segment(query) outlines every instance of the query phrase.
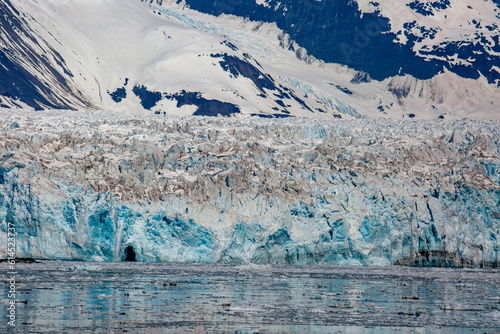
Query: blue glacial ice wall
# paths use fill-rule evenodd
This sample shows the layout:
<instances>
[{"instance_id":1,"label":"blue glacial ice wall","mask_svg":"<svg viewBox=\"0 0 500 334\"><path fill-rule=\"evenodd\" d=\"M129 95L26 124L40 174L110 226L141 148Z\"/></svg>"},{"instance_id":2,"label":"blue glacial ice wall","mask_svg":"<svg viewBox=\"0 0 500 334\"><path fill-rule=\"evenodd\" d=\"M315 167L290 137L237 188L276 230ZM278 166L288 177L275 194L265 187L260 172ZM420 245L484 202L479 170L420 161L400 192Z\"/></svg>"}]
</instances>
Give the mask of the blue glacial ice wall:
<instances>
[{"instance_id":1,"label":"blue glacial ice wall","mask_svg":"<svg viewBox=\"0 0 500 334\"><path fill-rule=\"evenodd\" d=\"M3 111L0 130L0 240L6 240L6 222L15 224L17 232L17 256L50 259L105 261L124 261L127 247L132 247L138 261L157 261L203 263L247 263L345 265L388 265L393 264L446 266L497 267L500 262L500 123L496 121L449 121L409 122L382 120L331 121L306 119L268 120L249 118L227 119L198 117L174 118L159 116L121 116L112 114L59 112L33 114ZM0 257L6 257L6 246L1 242Z\"/></svg>"}]
</instances>

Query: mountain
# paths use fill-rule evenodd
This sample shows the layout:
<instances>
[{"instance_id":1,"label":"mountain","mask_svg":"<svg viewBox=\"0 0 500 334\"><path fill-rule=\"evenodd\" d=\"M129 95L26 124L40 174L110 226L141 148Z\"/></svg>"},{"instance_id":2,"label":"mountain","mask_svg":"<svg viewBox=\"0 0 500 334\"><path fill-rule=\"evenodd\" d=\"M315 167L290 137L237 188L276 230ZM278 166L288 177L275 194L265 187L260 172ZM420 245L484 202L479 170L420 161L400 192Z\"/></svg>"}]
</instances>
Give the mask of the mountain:
<instances>
[{"instance_id":1,"label":"mountain","mask_svg":"<svg viewBox=\"0 0 500 334\"><path fill-rule=\"evenodd\" d=\"M116 261L125 260L178 262L347 265L405 265L459 267L499 267L500 261L500 149L498 0L409 1L257 0L151 1L127 0L3 0L0 5L0 239L6 240L12 227L16 233L16 256L58 260ZM0 242L0 258L8 257L8 249Z\"/></svg>"},{"instance_id":2,"label":"mountain","mask_svg":"<svg viewBox=\"0 0 500 334\"><path fill-rule=\"evenodd\" d=\"M314 87L305 85L305 93L293 85L298 80L287 77L288 70L282 64L299 67L306 65L279 47L277 39L265 44L273 27L261 27L261 32L241 32L215 24L195 16L184 17L181 12L153 9L141 2L132 0L84 1L48 1L40 2L9 0L2 5L2 37L3 71L8 74L2 82L3 106L28 106L36 109L57 108L94 108L120 110L125 112L209 115L255 114L270 117L304 116L317 114L332 117L359 116L355 109L327 92L320 91L316 95ZM249 48L240 48L229 39L236 39Z\"/></svg>"},{"instance_id":3,"label":"mountain","mask_svg":"<svg viewBox=\"0 0 500 334\"><path fill-rule=\"evenodd\" d=\"M356 70L365 72L372 78L380 81L390 77L407 74L422 80L432 78L446 69L464 78L478 79L481 75L498 87L500 82L499 65L500 37L498 1L476 1L440 0L436 1L420 0L386 1L380 2L364 0L350 1L271 0L245 1L223 0L182 0L183 4L195 10L214 15L231 14L257 21L274 22L296 42L314 56L326 62L344 64ZM143 0L161 5L170 2L161 0ZM290 48L296 48L290 44Z\"/></svg>"},{"instance_id":4,"label":"mountain","mask_svg":"<svg viewBox=\"0 0 500 334\"><path fill-rule=\"evenodd\" d=\"M0 6L0 108L65 109L107 109L144 114L153 113L180 115L257 115L263 117L309 116L335 118L369 117L398 118L499 118L500 95L499 4L490 0L464 3L457 0L429 1L389 1L382 3L363 0L346 2L328 1L261 0L257 1L137 0L76 1L53 0L38 2L23 0L4 0Z\"/></svg>"}]
</instances>

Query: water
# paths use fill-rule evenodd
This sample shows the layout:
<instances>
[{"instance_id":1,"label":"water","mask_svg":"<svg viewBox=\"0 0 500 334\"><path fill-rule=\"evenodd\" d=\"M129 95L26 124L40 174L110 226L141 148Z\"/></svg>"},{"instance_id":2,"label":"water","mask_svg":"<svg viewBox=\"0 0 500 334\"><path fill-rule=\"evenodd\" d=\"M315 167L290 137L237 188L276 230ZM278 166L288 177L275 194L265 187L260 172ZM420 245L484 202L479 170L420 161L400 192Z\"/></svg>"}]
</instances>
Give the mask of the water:
<instances>
[{"instance_id":1,"label":"water","mask_svg":"<svg viewBox=\"0 0 500 334\"><path fill-rule=\"evenodd\" d=\"M33 333L241 333L495 333L500 332L500 270L434 269L398 267L359 267L186 265L147 263L94 263L49 261L36 264L17 264L16 328L7 326L8 284L2 284L0 332ZM0 281L8 283L8 266L3 262L0 266Z\"/></svg>"}]
</instances>

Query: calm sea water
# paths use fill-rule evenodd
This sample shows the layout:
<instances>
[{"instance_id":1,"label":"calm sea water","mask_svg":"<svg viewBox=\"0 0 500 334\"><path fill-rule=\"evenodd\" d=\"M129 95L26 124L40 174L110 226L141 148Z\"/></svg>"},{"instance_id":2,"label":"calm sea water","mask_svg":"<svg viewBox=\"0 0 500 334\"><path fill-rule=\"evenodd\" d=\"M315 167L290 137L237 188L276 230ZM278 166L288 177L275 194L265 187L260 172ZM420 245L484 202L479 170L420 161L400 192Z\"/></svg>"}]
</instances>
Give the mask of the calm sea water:
<instances>
[{"instance_id":1,"label":"calm sea water","mask_svg":"<svg viewBox=\"0 0 500 334\"><path fill-rule=\"evenodd\" d=\"M227 266L168 264L55 262L51 261L37 264L16 264L16 327L9 326L7 316L9 284L8 264L0 263L0 279L3 283L0 298L2 306L0 332L33 333L305 333L500 333L500 270L429 269L398 267L365 268L361 267L272 266Z\"/></svg>"}]
</instances>

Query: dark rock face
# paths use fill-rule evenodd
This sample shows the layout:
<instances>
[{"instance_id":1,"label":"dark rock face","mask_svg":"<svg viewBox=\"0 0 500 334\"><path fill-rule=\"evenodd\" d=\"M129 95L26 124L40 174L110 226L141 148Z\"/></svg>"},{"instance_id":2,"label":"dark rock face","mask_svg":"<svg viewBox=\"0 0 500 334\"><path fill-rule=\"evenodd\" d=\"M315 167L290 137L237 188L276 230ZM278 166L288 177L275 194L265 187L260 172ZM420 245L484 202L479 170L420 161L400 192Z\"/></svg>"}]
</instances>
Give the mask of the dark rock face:
<instances>
[{"instance_id":1,"label":"dark rock face","mask_svg":"<svg viewBox=\"0 0 500 334\"><path fill-rule=\"evenodd\" d=\"M233 104L216 100L211 100L204 98L200 92L188 92L183 90L174 94L163 93L149 90L146 86L140 85L135 85L132 92L141 100L141 105L147 110L152 110L161 100L166 99L177 101L177 107L181 107L187 105L192 105L198 107L194 114L200 116L230 116L241 112L239 107ZM114 93L110 94L113 97L120 97L121 92L126 93L124 88L118 88ZM119 101L115 100L115 102L121 102L121 97Z\"/></svg>"},{"instance_id":2,"label":"dark rock face","mask_svg":"<svg viewBox=\"0 0 500 334\"><path fill-rule=\"evenodd\" d=\"M72 109L70 101L66 98L60 96L69 96L76 99L83 105L88 105L84 98L75 94L65 78L73 76L66 66L63 57L53 49L49 47L44 51L54 57L56 65L48 61L47 55L42 54L29 44L29 41L40 48L44 48L32 33L28 23L19 12L15 9L10 0L0 1L0 45L8 45L5 49L0 49L0 95L10 100L20 101L37 110L46 108L63 109ZM38 70L41 75L36 77L29 68ZM63 93L58 96L55 91ZM2 103L3 108L8 106Z\"/></svg>"},{"instance_id":3,"label":"dark rock face","mask_svg":"<svg viewBox=\"0 0 500 334\"><path fill-rule=\"evenodd\" d=\"M120 102L127 97L126 89L124 88L119 88L115 90L117 91L111 92L113 93L108 92L109 96L110 95L114 102L118 103Z\"/></svg>"},{"instance_id":4,"label":"dark rock face","mask_svg":"<svg viewBox=\"0 0 500 334\"><path fill-rule=\"evenodd\" d=\"M181 107L185 105L194 105L198 108L194 114L198 116L229 116L240 113L240 109L236 105L226 102L215 100L209 100L203 97L201 93L197 92L190 92L182 91L175 94L165 96L169 99L176 100L177 102L177 107Z\"/></svg>"},{"instance_id":5,"label":"dark rock face","mask_svg":"<svg viewBox=\"0 0 500 334\"><path fill-rule=\"evenodd\" d=\"M114 102L118 103L127 98L127 92L125 86L127 86L130 79L126 78L125 77L124 87L118 88L113 92L107 92L113 100ZM140 97L142 95L138 92L141 91L141 87L134 87L134 90L133 90L136 95ZM144 103L142 100L140 102Z\"/></svg>"},{"instance_id":6,"label":"dark rock face","mask_svg":"<svg viewBox=\"0 0 500 334\"><path fill-rule=\"evenodd\" d=\"M438 0L440 1L429 2L425 1L427 2L414 1L408 4L408 6L414 10L416 12L423 15L430 16L434 15L433 12L434 9L440 10L448 8L450 4L449 0Z\"/></svg>"},{"instance_id":7,"label":"dark rock face","mask_svg":"<svg viewBox=\"0 0 500 334\"><path fill-rule=\"evenodd\" d=\"M479 59L466 66L455 66L446 61L435 59L426 61L414 53L413 47L420 37L407 34L408 42L404 45L395 43L396 36L390 32L390 23L388 19L381 16L379 12L361 14L355 1L271 0L267 2L268 6L259 5L254 1L228 0L185 0L192 9L213 15L231 14L257 21L274 22L294 40L316 58L329 62L342 64L366 73L373 79L380 80L400 74L409 74L419 79L428 79L441 72L446 68L462 77L475 79L482 75L491 83L500 78L500 73L491 70L493 65L500 66L500 59L488 56L489 52L483 52L489 48L488 43L479 36L477 42L469 45L461 43L450 43L438 46L425 52L442 56L458 54L460 60L476 59L480 51L485 59ZM425 15L432 15L436 11L445 10L451 3L447 0L424 2L416 0L408 5L416 12ZM161 4L161 0L144 1ZM432 34L432 31L421 31L421 34ZM496 4L500 5L500 0L493 0Z\"/></svg>"},{"instance_id":8,"label":"dark rock face","mask_svg":"<svg viewBox=\"0 0 500 334\"><path fill-rule=\"evenodd\" d=\"M144 109L150 110L162 99L162 95L160 92L150 91L144 86L140 85L136 85L133 89L134 94L139 97L141 101L141 105L142 105Z\"/></svg>"},{"instance_id":9,"label":"dark rock face","mask_svg":"<svg viewBox=\"0 0 500 334\"><path fill-rule=\"evenodd\" d=\"M263 73L257 68L248 62L237 57L226 54L213 54L212 57L221 59L219 64L226 72L231 73L232 76L236 77L243 76L251 80L254 84L261 92L265 94L264 88L272 90L278 89L277 88L274 83L272 78L268 75ZM248 55L244 55L248 58L251 57Z\"/></svg>"}]
</instances>

